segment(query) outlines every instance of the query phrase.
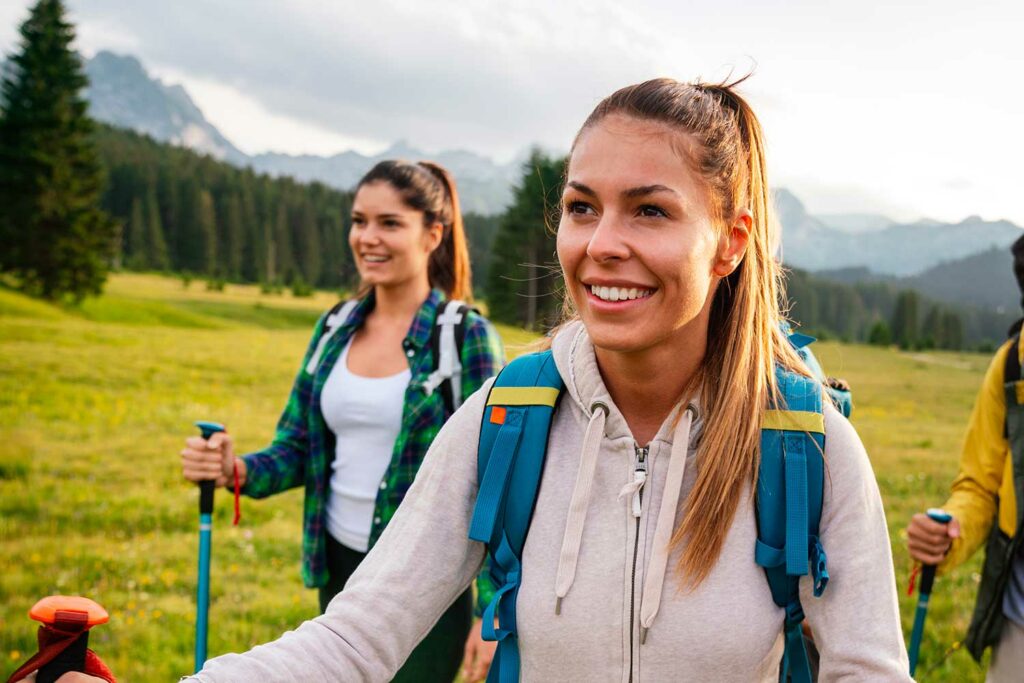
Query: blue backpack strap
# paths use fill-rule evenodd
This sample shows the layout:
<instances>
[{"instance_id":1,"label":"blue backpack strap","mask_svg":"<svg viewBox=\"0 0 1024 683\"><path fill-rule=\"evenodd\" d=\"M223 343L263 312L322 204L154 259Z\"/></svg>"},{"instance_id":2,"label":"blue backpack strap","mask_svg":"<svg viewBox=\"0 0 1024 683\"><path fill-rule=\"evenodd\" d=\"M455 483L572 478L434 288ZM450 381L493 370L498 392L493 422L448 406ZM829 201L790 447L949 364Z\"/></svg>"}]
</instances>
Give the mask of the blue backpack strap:
<instances>
[{"instance_id":1,"label":"blue backpack strap","mask_svg":"<svg viewBox=\"0 0 1024 683\"><path fill-rule=\"evenodd\" d=\"M799 578L810 573L814 581L813 594L819 598L828 583L826 556L818 535L824 487L824 419L822 403L822 387L817 380L777 367L778 408L766 410L762 426L760 462L757 491L758 540L755 551L755 561L764 568L774 602L785 609L785 647L779 681L791 680L795 683L810 683L811 677L801 627L804 616L799 594Z\"/></svg>"},{"instance_id":2,"label":"blue backpack strap","mask_svg":"<svg viewBox=\"0 0 1024 683\"><path fill-rule=\"evenodd\" d=\"M519 656L516 625L516 601L521 578L521 557L539 486L553 413L564 386L550 351L522 356L512 361L500 372L490 391L482 420L478 450L478 469L479 491L469 531L469 538L486 543L495 594L482 615L482 635L485 640L497 640L499 644L487 678L488 683L516 683L519 679Z\"/></svg>"}]
</instances>

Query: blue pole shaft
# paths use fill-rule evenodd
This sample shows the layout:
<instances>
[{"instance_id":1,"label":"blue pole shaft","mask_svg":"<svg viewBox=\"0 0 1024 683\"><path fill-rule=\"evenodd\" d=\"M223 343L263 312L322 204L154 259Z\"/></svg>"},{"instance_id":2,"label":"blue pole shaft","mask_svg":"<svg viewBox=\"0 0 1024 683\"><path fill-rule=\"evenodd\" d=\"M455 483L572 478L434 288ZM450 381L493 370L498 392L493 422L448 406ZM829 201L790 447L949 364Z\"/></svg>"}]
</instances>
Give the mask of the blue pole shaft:
<instances>
[{"instance_id":1,"label":"blue pole shaft","mask_svg":"<svg viewBox=\"0 0 1024 683\"><path fill-rule=\"evenodd\" d=\"M910 671L912 677L915 673L922 640L925 622L928 610L930 595L926 594L920 596L916 610L909 653Z\"/></svg>"},{"instance_id":2,"label":"blue pole shaft","mask_svg":"<svg viewBox=\"0 0 1024 683\"><path fill-rule=\"evenodd\" d=\"M201 513L200 519L199 554L197 596L197 611L195 649L195 672L201 671L207 658L207 642L210 580L209 582L212 521L210 513Z\"/></svg>"}]
</instances>

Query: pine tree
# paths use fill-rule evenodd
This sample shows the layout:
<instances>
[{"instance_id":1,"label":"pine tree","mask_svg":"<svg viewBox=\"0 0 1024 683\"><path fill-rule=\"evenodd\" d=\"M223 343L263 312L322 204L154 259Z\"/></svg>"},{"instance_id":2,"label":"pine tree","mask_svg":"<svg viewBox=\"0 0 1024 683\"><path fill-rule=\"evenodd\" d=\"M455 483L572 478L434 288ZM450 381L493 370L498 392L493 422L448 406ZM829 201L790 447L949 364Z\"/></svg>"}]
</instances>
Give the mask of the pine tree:
<instances>
[{"instance_id":1,"label":"pine tree","mask_svg":"<svg viewBox=\"0 0 1024 683\"><path fill-rule=\"evenodd\" d=\"M202 272L212 276L223 277L223 267L218 261L218 249L216 213L212 196L208 190L201 190L199 195L198 232L201 238L203 247Z\"/></svg>"},{"instance_id":2,"label":"pine tree","mask_svg":"<svg viewBox=\"0 0 1024 683\"><path fill-rule=\"evenodd\" d=\"M523 169L523 178L515 193L514 202L503 217L494 242L494 255L490 267L487 288L490 315L496 319L534 329L541 322L554 322L560 308L561 279L555 254L555 235L552 229L554 208L557 204L565 160L548 157L538 150L533 150Z\"/></svg>"},{"instance_id":3,"label":"pine tree","mask_svg":"<svg viewBox=\"0 0 1024 683\"><path fill-rule=\"evenodd\" d=\"M942 318L943 341L944 343L943 348L954 350L958 350L963 348L963 339L964 335L963 326L963 322L959 314L953 311L946 311Z\"/></svg>"},{"instance_id":4,"label":"pine tree","mask_svg":"<svg viewBox=\"0 0 1024 683\"><path fill-rule=\"evenodd\" d=\"M142 201L139 197L135 197L132 202L130 218L128 223L126 255L125 264L129 269L141 270L147 267L147 244L146 235L147 231L146 220Z\"/></svg>"},{"instance_id":5,"label":"pine tree","mask_svg":"<svg viewBox=\"0 0 1024 683\"><path fill-rule=\"evenodd\" d=\"M273 226L272 238L273 248L270 252L274 255L272 261L274 265L275 280L282 282L290 282L295 274L294 262L291 237L289 228L287 207L284 198L279 198Z\"/></svg>"},{"instance_id":6,"label":"pine tree","mask_svg":"<svg viewBox=\"0 0 1024 683\"><path fill-rule=\"evenodd\" d=\"M943 326L943 310L937 305L932 305L929 309L922 324L919 345L923 348L947 348Z\"/></svg>"},{"instance_id":7,"label":"pine tree","mask_svg":"<svg viewBox=\"0 0 1024 683\"><path fill-rule=\"evenodd\" d=\"M891 344L891 336L889 327L884 320L879 320L874 323L869 332L868 343L872 345L887 347Z\"/></svg>"},{"instance_id":8,"label":"pine tree","mask_svg":"<svg viewBox=\"0 0 1024 683\"><path fill-rule=\"evenodd\" d=\"M155 188L151 185L147 191L145 204L146 210L146 242L148 247L147 260L147 267L158 270L168 270L169 264L168 252L164 233L160 207L158 202Z\"/></svg>"},{"instance_id":9,"label":"pine tree","mask_svg":"<svg viewBox=\"0 0 1024 683\"><path fill-rule=\"evenodd\" d=\"M311 202L307 200L302 203L297 214L293 232L295 236L295 255L299 272L306 283L314 287L319 282L322 265L322 258L320 237L314 208Z\"/></svg>"},{"instance_id":10,"label":"pine tree","mask_svg":"<svg viewBox=\"0 0 1024 683\"><path fill-rule=\"evenodd\" d=\"M94 125L87 115L87 104L80 93L87 83L79 56L72 49L75 28L66 20L62 0L39 0L21 27L20 51L11 57L13 67L0 86L3 110L0 114L0 244L0 271L12 273L25 289L54 300L67 296L76 300L100 291L115 253L116 224L100 207L104 179L93 139Z\"/></svg>"},{"instance_id":11,"label":"pine tree","mask_svg":"<svg viewBox=\"0 0 1024 683\"><path fill-rule=\"evenodd\" d=\"M908 349L914 346L918 338L918 297L915 291L905 290L898 295L892 320L891 329L894 341L903 349Z\"/></svg>"},{"instance_id":12,"label":"pine tree","mask_svg":"<svg viewBox=\"0 0 1024 683\"><path fill-rule=\"evenodd\" d=\"M241 278L243 251L243 231L241 199L237 193L233 193L228 197L224 211L224 216L222 228L223 244L223 264L226 271L225 275L231 279Z\"/></svg>"}]
</instances>

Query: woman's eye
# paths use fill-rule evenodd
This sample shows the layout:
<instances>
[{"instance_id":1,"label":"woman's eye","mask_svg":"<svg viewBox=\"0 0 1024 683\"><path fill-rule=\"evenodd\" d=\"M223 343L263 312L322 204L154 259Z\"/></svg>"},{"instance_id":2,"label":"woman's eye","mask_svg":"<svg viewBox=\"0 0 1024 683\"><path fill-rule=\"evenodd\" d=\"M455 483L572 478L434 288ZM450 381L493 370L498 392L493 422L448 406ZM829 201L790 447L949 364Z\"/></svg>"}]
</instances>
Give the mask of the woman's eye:
<instances>
[{"instance_id":1,"label":"woman's eye","mask_svg":"<svg viewBox=\"0 0 1024 683\"><path fill-rule=\"evenodd\" d=\"M643 205L639 207L639 215L646 217L666 217L669 215L664 210L656 206L647 204L649 205Z\"/></svg>"},{"instance_id":2,"label":"woman's eye","mask_svg":"<svg viewBox=\"0 0 1024 683\"><path fill-rule=\"evenodd\" d=\"M396 228L401 226L401 222L394 220L383 220L383 225L388 228Z\"/></svg>"},{"instance_id":3,"label":"woman's eye","mask_svg":"<svg viewBox=\"0 0 1024 683\"><path fill-rule=\"evenodd\" d=\"M584 215L592 212L592 207L587 203L580 201L570 201L565 204L565 212L569 214L575 214Z\"/></svg>"},{"instance_id":4,"label":"woman's eye","mask_svg":"<svg viewBox=\"0 0 1024 683\"><path fill-rule=\"evenodd\" d=\"M351 220L352 224L361 226L365 223L365 219L361 217L352 216Z\"/></svg>"}]
</instances>

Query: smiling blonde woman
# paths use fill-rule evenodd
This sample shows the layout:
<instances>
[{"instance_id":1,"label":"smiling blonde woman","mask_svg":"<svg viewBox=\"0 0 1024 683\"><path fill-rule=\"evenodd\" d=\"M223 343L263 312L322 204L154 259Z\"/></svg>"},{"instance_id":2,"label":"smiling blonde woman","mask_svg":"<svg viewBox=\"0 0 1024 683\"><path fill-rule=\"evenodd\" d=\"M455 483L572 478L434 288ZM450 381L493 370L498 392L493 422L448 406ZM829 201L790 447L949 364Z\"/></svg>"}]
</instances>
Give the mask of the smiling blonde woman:
<instances>
[{"instance_id":1,"label":"smiling blonde woman","mask_svg":"<svg viewBox=\"0 0 1024 683\"><path fill-rule=\"evenodd\" d=\"M775 604L754 550L758 537L753 491L758 472L760 426L775 389L776 367L807 375L780 328L781 273L771 254L775 236L760 126L749 106L730 85L687 84L661 78L625 88L602 101L583 125L571 149L558 232L558 253L573 314L551 338L552 357L566 389L552 417L546 459L522 556L515 616L521 681L778 681L784 647L784 610ZM485 544L467 539L478 493L477 447L489 384L462 407L440 433L401 509L348 587L323 616L250 653L217 658L198 675L198 681L291 680L386 681L449 601L469 584L485 557ZM832 581L822 597L813 598L808 580L799 589L821 653L820 680L908 681L888 535L877 485L860 439L837 409L824 405L826 479L820 525ZM645 462L646 481L634 477L637 459Z\"/></svg>"}]
</instances>

